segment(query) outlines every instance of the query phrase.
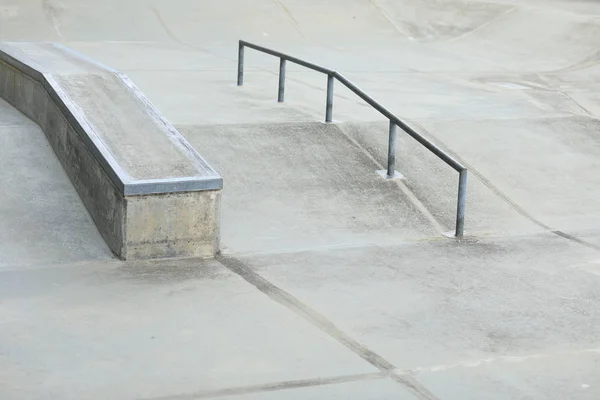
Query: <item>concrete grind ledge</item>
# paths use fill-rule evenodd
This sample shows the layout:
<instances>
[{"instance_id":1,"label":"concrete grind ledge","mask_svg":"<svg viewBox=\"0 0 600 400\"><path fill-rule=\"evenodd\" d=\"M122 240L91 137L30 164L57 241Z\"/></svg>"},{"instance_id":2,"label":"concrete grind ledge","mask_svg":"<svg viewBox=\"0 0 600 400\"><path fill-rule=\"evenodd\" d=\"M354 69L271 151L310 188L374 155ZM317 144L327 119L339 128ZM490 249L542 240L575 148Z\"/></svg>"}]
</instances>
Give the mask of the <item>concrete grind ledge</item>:
<instances>
[{"instance_id":1,"label":"concrete grind ledge","mask_svg":"<svg viewBox=\"0 0 600 400\"><path fill-rule=\"evenodd\" d=\"M222 179L145 97L126 75L98 63L61 45L53 43L0 43L0 96L40 126L104 239L114 253L122 259L213 256L219 249L219 208Z\"/></svg>"}]
</instances>

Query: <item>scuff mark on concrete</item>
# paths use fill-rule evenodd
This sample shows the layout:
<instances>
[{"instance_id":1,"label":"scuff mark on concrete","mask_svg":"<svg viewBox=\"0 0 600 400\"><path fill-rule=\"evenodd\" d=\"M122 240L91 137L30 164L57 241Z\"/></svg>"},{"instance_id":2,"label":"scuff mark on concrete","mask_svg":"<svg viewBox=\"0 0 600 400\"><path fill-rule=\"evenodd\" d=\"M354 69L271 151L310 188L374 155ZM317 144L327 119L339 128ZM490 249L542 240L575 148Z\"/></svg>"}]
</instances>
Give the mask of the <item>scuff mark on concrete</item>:
<instances>
[{"instance_id":1,"label":"scuff mark on concrete","mask_svg":"<svg viewBox=\"0 0 600 400\"><path fill-rule=\"evenodd\" d=\"M58 0L42 0L42 8L48 20L57 34L61 39L64 39L64 35L62 33L60 20L65 8L64 4L63 4Z\"/></svg>"},{"instance_id":2,"label":"scuff mark on concrete","mask_svg":"<svg viewBox=\"0 0 600 400\"><path fill-rule=\"evenodd\" d=\"M409 371L401 370L395 372L400 374L426 372L438 372L458 368L475 368L494 363L519 363L531 360L536 360L557 357L575 356L587 354L600 354L600 348L588 348L590 349L585 349L570 351L524 355L519 356L515 355L510 355L497 357L493 357L476 360L467 361L463 361L455 363L422 367L411 368Z\"/></svg>"},{"instance_id":3,"label":"scuff mark on concrete","mask_svg":"<svg viewBox=\"0 0 600 400\"><path fill-rule=\"evenodd\" d=\"M298 33L304 39L304 35L297 20L296 20L291 12L281 1L282 0L273 0L284 12L290 20L292 24Z\"/></svg>"}]
</instances>

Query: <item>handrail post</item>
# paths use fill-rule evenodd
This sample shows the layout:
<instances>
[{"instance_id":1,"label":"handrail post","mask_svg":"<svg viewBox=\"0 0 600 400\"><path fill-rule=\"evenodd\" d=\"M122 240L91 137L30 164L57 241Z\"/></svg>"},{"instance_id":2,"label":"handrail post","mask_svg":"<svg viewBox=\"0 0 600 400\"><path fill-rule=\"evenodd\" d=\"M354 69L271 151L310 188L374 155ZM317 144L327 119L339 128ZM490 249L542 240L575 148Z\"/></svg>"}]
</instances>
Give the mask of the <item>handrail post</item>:
<instances>
[{"instance_id":1,"label":"handrail post","mask_svg":"<svg viewBox=\"0 0 600 400\"><path fill-rule=\"evenodd\" d=\"M282 57L281 59L280 57L279 79L278 98L278 102L284 102L285 79L286 67L286 59Z\"/></svg>"},{"instance_id":2,"label":"handrail post","mask_svg":"<svg viewBox=\"0 0 600 400\"><path fill-rule=\"evenodd\" d=\"M326 110L326 116L325 121L328 122L332 122L332 118L333 96L334 74L328 74L327 77L327 87Z\"/></svg>"},{"instance_id":3,"label":"handrail post","mask_svg":"<svg viewBox=\"0 0 600 400\"><path fill-rule=\"evenodd\" d=\"M237 83L238 87L243 85L244 63L244 45L241 43L239 43L238 54L238 64L237 79Z\"/></svg>"},{"instance_id":4,"label":"handrail post","mask_svg":"<svg viewBox=\"0 0 600 400\"><path fill-rule=\"evenodd\" d=\"M455 236L458 238L462 238L464 234L465 205L466 201L467 170L465 168L459 172L459 180L458 195L457 208L456 227Z\"/></svg>"},{"instance_id":5,"label":"handrail post","mask_svg":"<svg viewBox=\"0 0 600 400\"><path fill-rule=\"evenodd\" d=\"M393 178L395 174L396 144L396 125L394 121L390 120L389 123L388 154L387 173L387 178Z\"/></svg>"}]
</instances>

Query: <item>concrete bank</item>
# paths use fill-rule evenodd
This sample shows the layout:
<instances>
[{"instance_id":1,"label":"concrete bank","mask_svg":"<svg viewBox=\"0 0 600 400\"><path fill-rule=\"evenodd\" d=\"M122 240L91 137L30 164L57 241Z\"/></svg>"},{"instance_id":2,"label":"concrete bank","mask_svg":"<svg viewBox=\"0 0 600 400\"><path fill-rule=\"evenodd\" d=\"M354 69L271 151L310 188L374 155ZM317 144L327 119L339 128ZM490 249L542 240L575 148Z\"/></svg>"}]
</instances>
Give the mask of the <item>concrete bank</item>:
<instances>
[{"instance_id":1,"label":"concrete bank","mask_svg":"<svg viewBox=\"0 0 600 400\"><path fill-rule=\"evenodd\" d=\"M160 114L126 76L60 45L51 43L2 43L0 47L0 96L40 126L44 132L105 241L116 255L123 259L199 256L212 256L218 249L220 192L223 180Z\"/></svg>"}]
</instances>

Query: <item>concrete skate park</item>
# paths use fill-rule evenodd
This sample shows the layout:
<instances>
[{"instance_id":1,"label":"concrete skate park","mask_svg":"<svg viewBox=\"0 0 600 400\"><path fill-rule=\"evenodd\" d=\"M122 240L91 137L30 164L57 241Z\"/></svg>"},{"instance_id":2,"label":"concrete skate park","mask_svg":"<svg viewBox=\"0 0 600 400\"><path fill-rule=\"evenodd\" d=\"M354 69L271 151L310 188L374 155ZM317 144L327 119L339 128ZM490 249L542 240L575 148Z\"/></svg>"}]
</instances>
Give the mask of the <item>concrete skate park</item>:
<instances>
[{"instance_id":1,"label":"concrete skate park","mask_svg":"<svg viewBox=\"0 0 600 400\"><path fill-rule=\"evenodd\" d=\"M597 400L600 396L600 122L600 3L580 0L427 1L423 0L225 0L221 1L163 0L0 0L0 399L140 399L149 400L394 399L459 400L502 399ZM336 77L342 77L396 118L394 177L388 179L390 117ZM290 56L285 63L284 94L281 89L281 57L244 46L243 85L238 85L239 39ZM456 236L460 171L448 164L453 161L467 173L463 235ZM336 74L307 68L294 59Z\"/></svg>"}]
</instances>

